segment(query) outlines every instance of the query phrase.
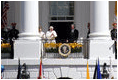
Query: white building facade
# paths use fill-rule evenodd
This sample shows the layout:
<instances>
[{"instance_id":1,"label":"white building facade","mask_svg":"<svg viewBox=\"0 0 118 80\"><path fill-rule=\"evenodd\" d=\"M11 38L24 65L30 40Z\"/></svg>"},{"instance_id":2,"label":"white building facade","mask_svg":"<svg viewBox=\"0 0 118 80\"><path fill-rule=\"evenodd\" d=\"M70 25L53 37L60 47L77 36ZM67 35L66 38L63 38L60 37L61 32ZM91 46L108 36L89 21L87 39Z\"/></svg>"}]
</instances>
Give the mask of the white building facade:
<instances>
[{"instance_id":1,"label":"white building facade","mask_svg":"<svg viewBox=\"0 0 118 80\"><path fill-rule=\"evenodd\" d=\"M58 58L43 58L42 62L43 64L43 74L44 78L49 79L56 79L62 77L62 78L66 77L74 79L86 79L86 69L87 61L88 59L90 77L92 80L96 63L96 59L98 59L99 57L101 69L102 71L103 64L107 62L107 71L110 67L109 57L111 57L114 71L114 78L117 79L117 59L115 59L115 53L113 52L113 48L112 46L115 42L111 40L110 31L112 28L112 24L114 21L114 13L115 3L114 1L108 2L110 1L50 1L24 1L11 1L10 4L10 9L8 13L8 23L16 22L18 26L16 26L20 33L19 35L19 39L14 41L14 59L2 59L2 60L1 64L5 66L4 79L11 78L16 78L17 76L18 58L20 58L21 62L21 64L26 63L28 67L28 71L30 71L30 78L35 79L38 77L39 73L39 68L41 52L41 44L42 44L41 40L38 36L38 26L42 26L44 32L48 31L48 26L53 25L56 30L59 30L65 26L66 28L63 29L69 29L70 25L70 24L74 23L76 27L76 28L79 32L79 38L83 38L85 39L87 35L87 23L90 22L90 37L88 42L89 48L88 46L89 51L87 52L89 55L89 59L79 58L66 58L62 59ZM67 34L63 32L62 30L63 34Z\"/></svg>"}]
</instances>

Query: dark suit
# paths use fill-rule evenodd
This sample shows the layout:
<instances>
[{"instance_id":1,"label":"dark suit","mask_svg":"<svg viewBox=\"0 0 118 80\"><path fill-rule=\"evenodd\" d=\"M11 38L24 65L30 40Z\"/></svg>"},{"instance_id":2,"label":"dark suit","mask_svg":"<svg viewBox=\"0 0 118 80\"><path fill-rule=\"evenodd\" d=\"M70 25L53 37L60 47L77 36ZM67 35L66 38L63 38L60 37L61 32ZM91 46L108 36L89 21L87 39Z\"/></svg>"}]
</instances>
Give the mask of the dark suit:
<instances>
[{"instance_id":1,"label":"dark suit","mask_svg":"<svg viewBox=\"0 0 118 80\"><path fill-rule=\"evenodd\" d=\"M111 37L113 41L116 37L117 40L117 29L113 29L112 31L111 29Z\"/></svg>"},{"instance_id":2,"label":"dark suit","mask_svg":"<svg viewBox=\"0 0 118 80\"><path fill-rule=\"evenodd\" d=\"M3 30L5 29L1 29L1 37L6 40L8 39L7 33L8 32Z\"/></svg>"},{"instance_id":3,"label":"dark suit","mask_svg":"<svg viewBox=\"0 0 118 80\"><path fill-rule=\"evenodd\" d=\"M112 31L111 29L111 37L113 41L114 39L115 49L115 59L117 59L117 29L113 29Z\"/></svg>"},{"instance_id":4,"label":"dark suit","mask_svg":"<svg viewBox=\"0 0 118 80\"><path fill-rule=\"evenodd\" d=\"M90 30L88 30L87 37L88 38L89 38Z\"/></svg>"},{"instance_id":5,"label":"dark suit","mask_svg":"<svg viewBox=\"0 0 118 80\"><path fill-rule=\"evenodd\" d=\"M70 32L68 37L69 43L74 43L72 42L77 41L79 33L78 30L74 29L73 33L71 29L71 32Z\"/></svg>"}]
</instances>

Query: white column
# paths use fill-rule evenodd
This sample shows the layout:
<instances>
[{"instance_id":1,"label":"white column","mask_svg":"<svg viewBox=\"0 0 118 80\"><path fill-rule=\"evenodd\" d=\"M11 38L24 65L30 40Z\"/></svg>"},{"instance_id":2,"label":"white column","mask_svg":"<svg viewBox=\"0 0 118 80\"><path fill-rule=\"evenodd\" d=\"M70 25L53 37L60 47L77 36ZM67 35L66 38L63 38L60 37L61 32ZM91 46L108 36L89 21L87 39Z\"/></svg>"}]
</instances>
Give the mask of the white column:
<instances>
[{"instance_id":1,"label":"white column","mask_svg":"<svg viewBox=\"0 0 118 80\"><path fill-rule=\"evenodd\" d=\"M104 39L109 38L110 38L109 23L109 2L107 1L93 1L91 2L90 3L90 33L91 31L90 38Z\"/></svg>"},{"instance_id":2,"label":"white column","mask_svg":"<svg viewBox=\"0 0 118 80\"><path fill-rule=\"evenodd\" d=\"M114 41L112 40L111 40L109 28L109 5L108 1L91 1L90 4L90 33L91 31L90 35L89 50L90 59L98 59L98 57L101 59L109 59L109 57L113 57L111 58L115 59L114 50L113 51L114 44L113 46Z\"/></svg>"},{"instance_id":3,"label":"white column","mask_svg":"<svg viewBox=\"0 0 118 80\"><path fill-rule=\"evenodd\" d=\"M20 17L21 17L20 21L21 19L20 24L21 22L20 30L19 39L17 40L15 40L14 45L14 59L18 59L19 58L24 60L29 59L27 60L31 59L35 59L34 60L40 59L41 49L41 42L38 31L38 26L39 20L38 22L39 17L38 14L39 16L38 7L39 9L38 2L39 1L21 1L20 6L21 6L20 10L21 8L20 12L21 10Z\"/></svg>"},{"instance_id":4,"label":"white column","mask_svg":"<svg viewBox=\"0 0 118 80\"><path fill-rule=\"evenodd\" d=\"M39 39L38 34L39 36L38 30L38 26L39 20L37 19L39 19L38 15L39 15L38 9L39 5L38 7L38 1L21 1L21 22L20 31L21 33L19 35L19 39Z\"/></svg>"}]
</instances>

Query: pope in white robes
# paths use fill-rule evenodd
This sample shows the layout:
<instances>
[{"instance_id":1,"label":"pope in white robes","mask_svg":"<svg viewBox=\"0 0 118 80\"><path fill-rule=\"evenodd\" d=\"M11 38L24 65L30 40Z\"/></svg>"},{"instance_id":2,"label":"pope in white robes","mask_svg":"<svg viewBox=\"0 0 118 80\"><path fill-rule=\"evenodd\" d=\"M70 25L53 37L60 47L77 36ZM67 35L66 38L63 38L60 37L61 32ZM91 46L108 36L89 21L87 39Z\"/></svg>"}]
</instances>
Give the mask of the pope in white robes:
<instances>
[{"instance_id":1,"label":"pope in white robes","mask_svg":"<svg viewBox=\"0 0 118 80\"><path fill-rule=\"evenodd\" d=\"M53 26L50 26L49 30L50 28L50 30L46 32L46 38L49 40L46 42L51 43L52 42L56 43L55 39L57 36L57 34L55 30L52 29L54 29Z\"/></svg>"}]
</instances>

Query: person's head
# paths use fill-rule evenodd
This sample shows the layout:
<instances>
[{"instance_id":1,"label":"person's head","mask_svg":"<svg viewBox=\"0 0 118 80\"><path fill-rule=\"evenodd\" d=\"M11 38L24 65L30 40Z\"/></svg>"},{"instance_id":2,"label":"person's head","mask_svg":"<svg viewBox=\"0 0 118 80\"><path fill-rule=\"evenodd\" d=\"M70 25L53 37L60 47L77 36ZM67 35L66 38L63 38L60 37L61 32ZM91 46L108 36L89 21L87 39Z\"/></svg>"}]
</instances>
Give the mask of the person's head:
<instances>
[{"instance_id":1,"label":"person's head","mask_svg":"<svg viewBox=\"0 0 118 80\"><path fill-rule=\"evenodd\" d=\"M53 29L53 26L51 26L49 27L50 31L53 31L54 27Z\"/></svg>"},{"instance_id":2,"label":"person's head","mask_svg":"<svg viewBox=\"0 0 118 80\"><path fill-rule=\"evenodd\" d=\"M88 22L88 27L90 27L90 22Z\"/></svg>"},{"instance_id":3,"label":"person's head","mask_svg":"<svg viewBox=\"0 0 118 80\"><path fill-rule=\"evenodd\" d=\"M117 29L117 23L114 23L112 24L114 29Z\"/></svg>"},{"instance_id":4,"label":"person's head","mask_svg":"<svg viewBox=\"0 0 118 80\"><path fill-rule=\"evenodd\" d=\"M90 23L88 21L88 25L87 26L89 30L90 28Z\"/></svg>"},{"instance_id":5,"label":"person's head","mask_svg":"<svg viewBox=\"0 0 118 80\"><path fill-rule=\"evenodd\" d=\"M11 23L12 27L12 29L15 29L16 25L16 23Z\"/></svg>"},{"instance_id":6,"label":"person's head","mask_svg":"<svg viewBox=\"0 0 118 80\"><path fill-rule=\"evenodd\" d=\"M42 27L40 25L39 30L40 33L42 31Z\"/></svg>"},{"instance_id":7,"label":"person's head","mask_svg":"<svg viewBox=\"0 0 118 80\"><path fill-rule=\"evenodd\" d=\"M71 23L71 29L74 29L75 28L73 23L72 25Z\"/></svg>"}]
</instances>

